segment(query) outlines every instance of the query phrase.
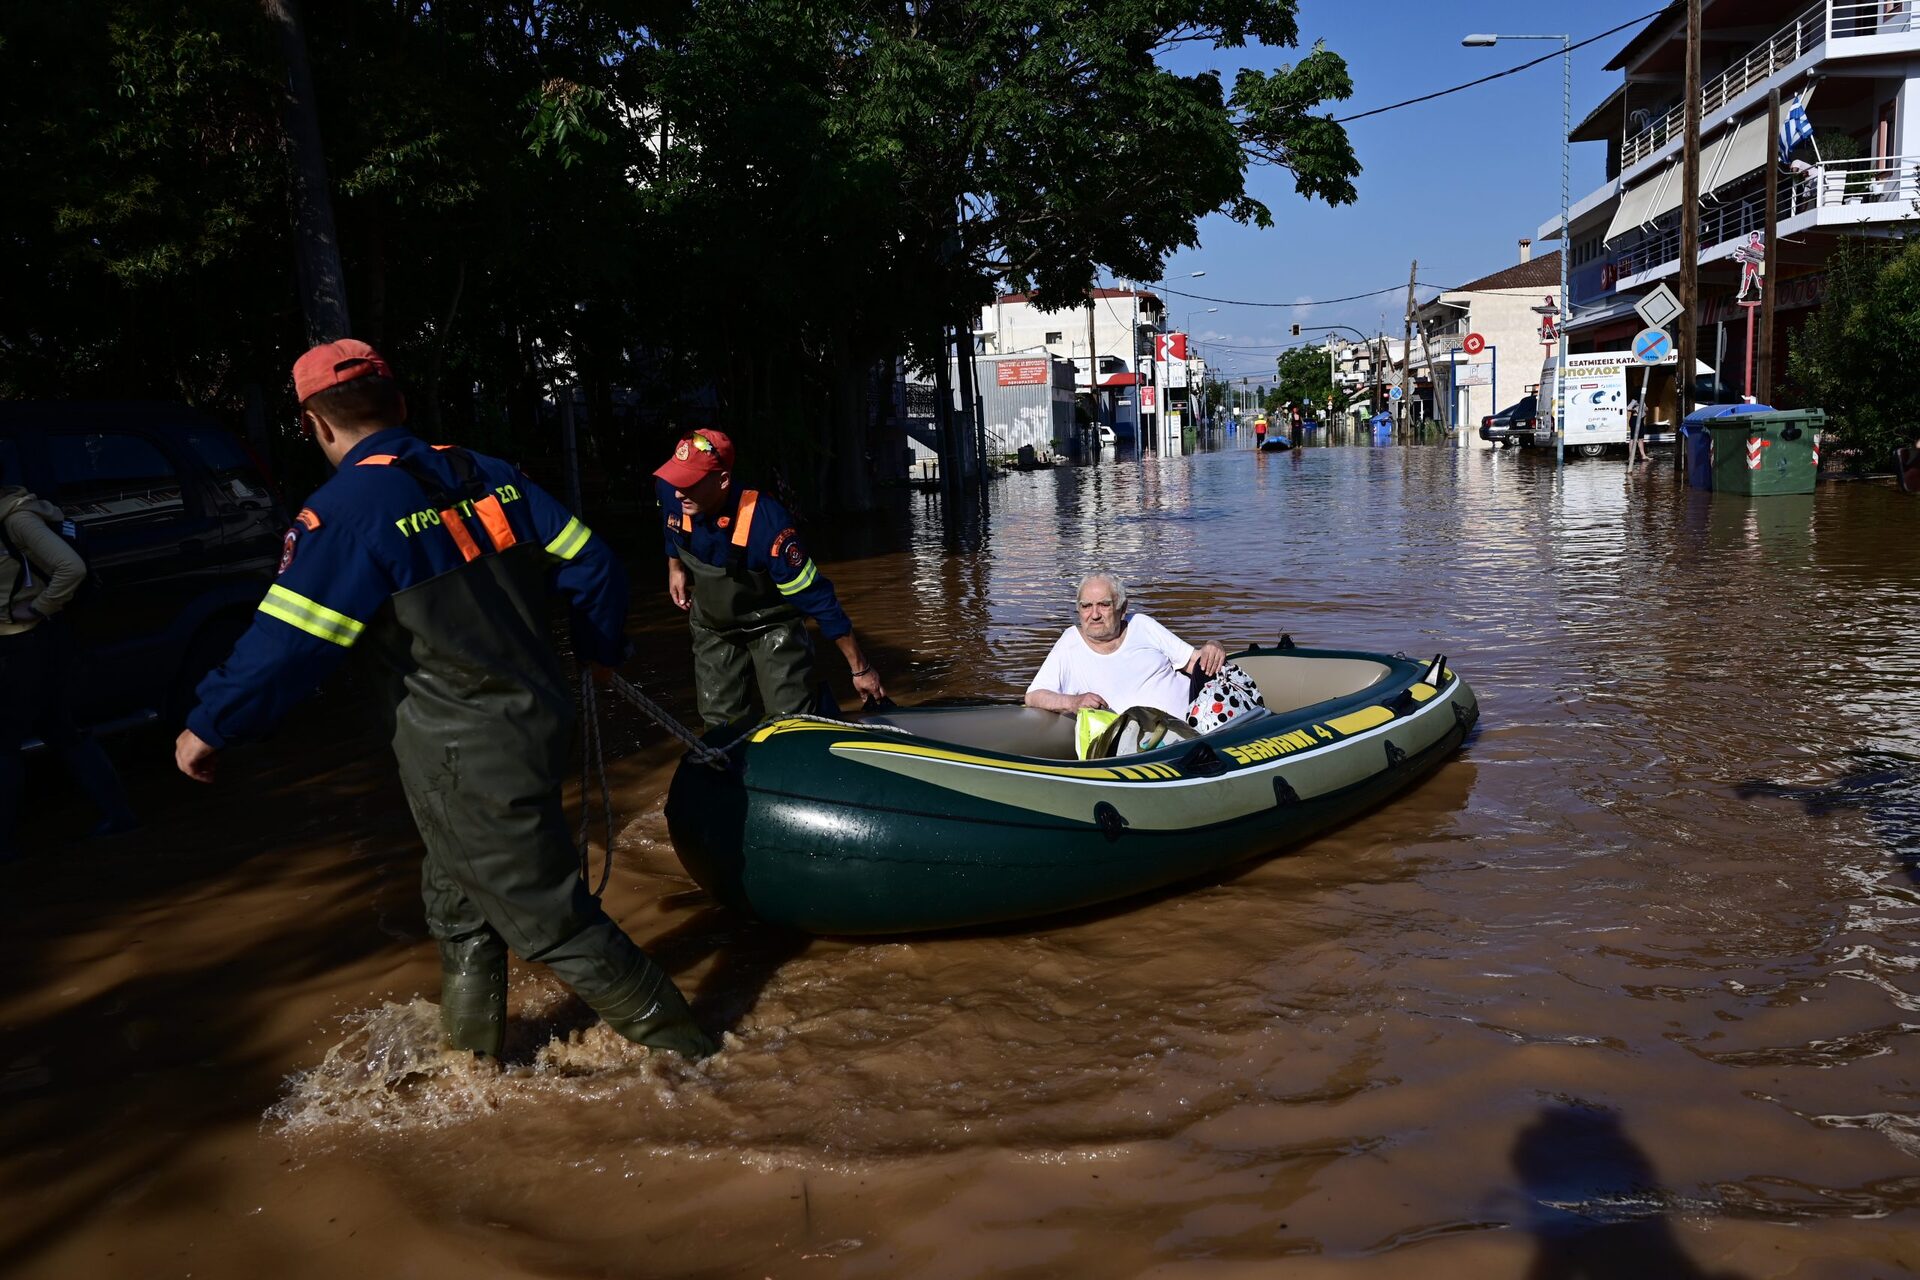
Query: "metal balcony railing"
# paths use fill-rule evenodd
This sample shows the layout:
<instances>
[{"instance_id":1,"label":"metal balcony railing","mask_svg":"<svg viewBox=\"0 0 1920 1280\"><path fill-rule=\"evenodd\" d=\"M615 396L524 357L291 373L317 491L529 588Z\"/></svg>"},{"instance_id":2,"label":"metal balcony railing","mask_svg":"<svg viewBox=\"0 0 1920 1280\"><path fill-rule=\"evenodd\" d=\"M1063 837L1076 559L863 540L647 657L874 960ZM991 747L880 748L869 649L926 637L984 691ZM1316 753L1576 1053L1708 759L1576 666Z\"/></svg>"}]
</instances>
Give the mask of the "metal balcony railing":
<instances>
[{"instance_id":1,"label":"metal balcony railing","mask_svg":"<svg viewBox=\"0 0 1920 1280\"><path fill-rule=\"evenodd\" d=\"M1702 121L1711 119L1716 111L1813 50L1831 35L1847 34L1835 28L1833 10L1878 10L1885 0L1857 3L1846 0L1822 0L1706 82L1702 89ZM1640 132L1624 139L1621 163L1623 170L1643 161L1681 133L1684 125L1684 103L1677 103ZM1898 0L1901 8L1907 7L1907 0Z\"/></svg>"},{"instance_id":2,"label":"metal balcony railing","mask_svg":"<svg viewBox=\"0 0 1920 1280\"><path fill-rule=\"evenodd\" d=\"M1832 162L1817 167L1799 179L1780 183L1778 219L1782 222L1820 208L1887 206L1887 218L1874 221L1920 220L1920 154ZM1765 230L1764 194L1756 189L1702 212L1700 230L1702 252ZM1620 256L1617 275L1626 278L1679 259L1680 232L1677 211L1663 218L1660 229Z\"/></svg>"},{"instance_id":3,"label":"metal balcony railing","mask_svg":"<svg viewBox=\"0 0 1920 1280\"><path fill-rule=\"evenodd\" d=\"M1831 0L1827 5L1826 37L1843 39L1885 34L1903 34L1916 30L1914 4L1909 0Z\"/></svg>"}]
</instances>

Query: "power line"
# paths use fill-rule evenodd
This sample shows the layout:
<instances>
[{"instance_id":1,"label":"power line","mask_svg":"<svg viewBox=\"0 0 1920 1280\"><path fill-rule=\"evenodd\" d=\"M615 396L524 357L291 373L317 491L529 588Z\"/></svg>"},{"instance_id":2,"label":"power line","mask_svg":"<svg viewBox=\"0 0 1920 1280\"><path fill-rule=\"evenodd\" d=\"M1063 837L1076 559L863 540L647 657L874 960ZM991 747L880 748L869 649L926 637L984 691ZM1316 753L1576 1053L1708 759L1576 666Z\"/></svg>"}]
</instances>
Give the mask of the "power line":
<instances>
[{"instance_id":1,"label":"power line","mask_svg":"<svg viewBox=\"0 0 1920 1280\"><path fill-rule=\"evenodd\" d=\"M1264 302L1226 299L1188 293L1170 288L1162 289L1166 293L1186 298L1228 305L1273 308L1298 308L1328 305L1367 298L1404 290L1405 285L1397 285L1373 291L1339 298L1286 303L1282 302Z\"/></svg>"},{"instance_id":2,"label":"power line","mask_svg":"<svg viewBox=\"0 0 1920 1280\"><path fill-rule=\"evenodd\" d=\"M1337 119L1332 122L1342 125L1433 100L1515 74L1615 34L1630 27L1644 23L1666 11L1662 8L1566 47L1507 69L1455 86L1385 106Z\"/></svg>"}]
</instances>

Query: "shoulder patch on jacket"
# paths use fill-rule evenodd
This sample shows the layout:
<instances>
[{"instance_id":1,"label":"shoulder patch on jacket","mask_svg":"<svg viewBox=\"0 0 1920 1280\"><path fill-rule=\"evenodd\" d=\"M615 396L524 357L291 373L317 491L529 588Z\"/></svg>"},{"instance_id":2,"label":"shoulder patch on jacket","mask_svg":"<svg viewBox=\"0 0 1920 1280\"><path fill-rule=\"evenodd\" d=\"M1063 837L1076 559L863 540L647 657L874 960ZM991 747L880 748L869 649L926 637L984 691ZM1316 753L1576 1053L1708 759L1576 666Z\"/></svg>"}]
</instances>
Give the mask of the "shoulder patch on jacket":
<instances>
[{"instance_id":1,"label":"shoulder patch on jacket","mask_svg":"<svg viewBox=\"0 0 1920 1280\"><path fill-rule=\"evenodd\" d=\"M316 530L321 527L322 521L318 514L309 507L302 507L296 518L296 523L310 530Z\"/></svg>"},{"instance_id":2,"label":"shoulder patch on jacket","mask_svg":"<svg viewBox=\"0 0 1920 1280\"><path fill-rule=\"evenodd\" d=\"M789 526L774 537L769 553L770 559L779 559L787 543L797 537L797 530Z\"/></svg>"}]
</instances>

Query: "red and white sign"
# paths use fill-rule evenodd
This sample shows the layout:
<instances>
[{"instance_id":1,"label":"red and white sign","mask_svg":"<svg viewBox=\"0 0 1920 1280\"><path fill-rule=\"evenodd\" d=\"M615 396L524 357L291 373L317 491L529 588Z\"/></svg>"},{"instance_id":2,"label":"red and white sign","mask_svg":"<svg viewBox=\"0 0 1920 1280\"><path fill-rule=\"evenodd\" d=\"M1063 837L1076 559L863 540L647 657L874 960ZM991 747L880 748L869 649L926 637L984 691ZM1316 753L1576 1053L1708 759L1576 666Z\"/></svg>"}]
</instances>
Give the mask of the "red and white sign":
<instances>
[{"instance_id":1,"label":"red and white sign","mask_svg":"<svg viewBox=\"0 0 1920 1280\"><path fill-rule=\"evenodd\" d=\"M1149 385L1142 387L1140 392L1141 400L1141 409L1145 412L1156 412L1156 388Z\"/></svg>"},{"instance_id":2,"label":"red and white sign","mask_svg":"<svg viewBox=\"0 0 1920 1280\"><path fill-rule=\"evenodd\" d=\"M1487 344L1485 338L1477 332L1473 332L1466 335L1462 341L1461 351L1470 356L1476 356L1485 350Z\"/></svg>"},{"instance_id":3,"label":"red and white sign","mask_svg":"<svg viewBox=\"0 0 1920 1280\"><path fill-rule=\"evenodd\" d=\"M1002 387L1020 385L1045 385L1049 382L1048 371L1049 360L1045 358L1007 360L999 361L996 367L996 384Z\"/></svg>"},{"instance_id":4,"label":"red and white sign","mask_svg":"<svg viewBox=\"0 0 1920 1280\"><path fill-rule=\"evenodd\" d=\"M1155 335L1155 360L1163 362L1174 360L1184 361L1188 358L1187 341L1188 335L1184 333L1172 333Z\"/></svg>"},{"instance_id":5,"label":"red and white sign","mask_svg":"<svg viewBox=\"0 0 1920 1280\"><path fill-rule=\"evenodd\" d=\"M1764 449L1771 447L1771 442L1763 437L1751 437L1746 442L1747 469L1756 471L1761 469Z\"/></svg>"}]
</instances>

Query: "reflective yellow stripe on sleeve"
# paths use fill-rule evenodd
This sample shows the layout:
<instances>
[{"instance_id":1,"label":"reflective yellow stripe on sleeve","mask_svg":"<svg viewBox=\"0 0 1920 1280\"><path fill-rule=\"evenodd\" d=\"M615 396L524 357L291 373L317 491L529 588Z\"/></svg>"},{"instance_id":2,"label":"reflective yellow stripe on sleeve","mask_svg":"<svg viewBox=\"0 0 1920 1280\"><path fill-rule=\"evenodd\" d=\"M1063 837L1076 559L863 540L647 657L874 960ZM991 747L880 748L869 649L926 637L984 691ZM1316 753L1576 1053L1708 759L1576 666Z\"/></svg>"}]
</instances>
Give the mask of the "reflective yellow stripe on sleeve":
<instances>
[{"instance_id":1,"label":"reflective yellow stripe on sleeve","mask_svg":"<svg viewBox=\"0 0 1920 1280\"><path fill-rule=\"evenodd\" d=\"M554 539L547 544L545 549L548 553L565 560L571 560L582 550L591 536L591 531L576 517L572 517Z\"/></svg>"},{"instance_id":2,"label":"reflective yellow stripe on sleeve","mask_svg":"<svg viewBox=\"0 0 1920 1280\"><path fill-rule=\"evenodd\" d=\"M817 570L813 561L807 560L797 575L790 581L777 584L781 593L787 595L796 594L812 586L817 577Z\"/></svg>"},{"instance_id":3,"label":"reflective yellow stripe on sleeve","mask_svg":"<svg viewBox=\"0 0 1920 1280\"><path fill-rule=\"evenodd\" d=\"M351 647L364 629L364 624L275 583L269 590L259 606L259 611L326 641L344 647Z\"/></svg>"}]
</instances>

